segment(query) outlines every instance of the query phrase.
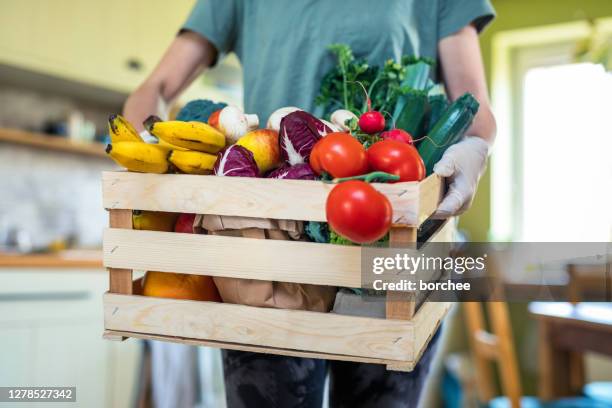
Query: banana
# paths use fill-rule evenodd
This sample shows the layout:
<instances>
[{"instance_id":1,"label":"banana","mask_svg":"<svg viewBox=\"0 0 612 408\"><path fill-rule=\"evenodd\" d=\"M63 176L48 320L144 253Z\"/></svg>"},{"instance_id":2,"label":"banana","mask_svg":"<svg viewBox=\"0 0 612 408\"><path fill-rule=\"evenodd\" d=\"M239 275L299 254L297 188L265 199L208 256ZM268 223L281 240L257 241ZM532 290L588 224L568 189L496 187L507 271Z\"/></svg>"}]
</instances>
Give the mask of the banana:
<instances>
[{"instance_id":1,"label":"banana","mask_svg":"<svg viewBox=\"0 0 612 408\"><path fill-rule=\"evenodd\" d=\"M195 151L180 151L176 150L171 152L168 158L169 161L180 170L185 173L192 174L210 174L214 166L217 156L211 154Z\"/></svg>"},{"instance_id":2,"label":"banana","mask_svg":"<svg viewBox=\"0 0 612 408\"><path fill-rule=\"evenodd\" d=\"M138 142L133 142L126 141L107 145L106 152L115 161L122 166L131 171L146 173L166 173L169 168L169 163L167 159L169 152L168 148L162 147L157 145Z\"/></svg>"},{"instance_id":3,"label":"banana","mask_svg":"<svg viewBox=\"0 0 612 408\"><path fill-rule=\"evenodd\" d=\"M125 141L138 142L144 142L137 131L135 129L125 118L120 115L111 115L108 120L108 124L109 132L111 139L111 143L116 143Z\"/></svg>"},{"instance_id":4,"label":"banana","mask_svg":"<svg viewBox=\"0 0 612 408\"><path fill-rule=\"evenodd\" d=\"M173 231L177 219L180 213L148 211L133 210L132 215L132 223L133 229L138 230L164 231L169 232Z\"/></svg>"},{"instance_id":5,"label":"banana","mask_svg":"<svg viewBox=\"0 0 612 408\"><path fill-rule=\"evenodd\" d=\"M225 136L220 132L211 126L203 122L163 121L155 116L151 116L143 123L150 133L170 144L192 150L200 151L214 154L220 151L225 145Z\"/></svg>"},{"instance_id":6,"label":"banana","mask_svg":"<svg viewBox=\"0 0 612 408\"><path fill-rule=\"evenodd\" d=\"M188 151L188 149L174 145L171 144L167 142L160 138L158 138L158 145L166 148L170 150Z\"/></svg>"}]
</instances>

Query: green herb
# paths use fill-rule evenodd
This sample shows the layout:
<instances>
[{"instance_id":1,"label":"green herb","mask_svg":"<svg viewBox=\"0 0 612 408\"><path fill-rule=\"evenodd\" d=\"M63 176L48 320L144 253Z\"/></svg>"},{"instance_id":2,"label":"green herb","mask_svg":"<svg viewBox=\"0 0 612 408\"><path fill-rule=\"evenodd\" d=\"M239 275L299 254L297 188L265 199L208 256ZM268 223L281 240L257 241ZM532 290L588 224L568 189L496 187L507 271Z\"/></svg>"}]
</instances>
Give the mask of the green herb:
<instances>
[{"instance_id":1,"label":"green herb","mask_svg":"<svg viewBox=\"0 0 612 408\"><path fill-rule=\"evenodd\" d=\"M329 229L329 243L339 245L347 245L354 246L359 245L339 235L334 231L330 228ZM384 244L389 242L389 234L386 234L385 236L378 241L376 241L376 244Z\"/></svg>"},{"instance_id":2,"label":"green herb","mask_svg":"<svg viewBox=\"0 0 612 408\"><path fill-rule=\"evenodd\" d=\"M329 46L330 51L336 56L338 63L323 78L319 94L315 101L317 105L323 107L324 117L328 118L331 113L338 109L345 109L349 110L358 116L365 111L367 106L366 97L359 83L363 85L368 92L372 103L372 109L384 114L390 112L395 113L398 99L412 89L426 89L432 85L428 78L430 70L434 63L432 59L407 56L402 57L400 61L388 60L381 66L371 66L363 59L356 59L349 45L341 44L334 44Z\"/></svg>"},{"instance_id":3,"label":"green herb","mask_svg":"<svg viewBox=\"0 0 612 408\"><path fill-rule=\"evenodd\" d=\"M374 134L370 135L365 133L355 132L357 133L353 133L353 136L364 146L366 150L373 144L383 139L378 136L379 135Z\"/></svg>"},{"instance_id":4,"label":"green herb","mask_svg":"<svg viewBox=\"0 0 612 408\"><path fill-rule=\"evenodd\" d=\"M329 232L329 243L339 245L351 245L349 246L358 245L353 242L339 235L334 231L330 229Z\"/></svg>"}]
</instances>

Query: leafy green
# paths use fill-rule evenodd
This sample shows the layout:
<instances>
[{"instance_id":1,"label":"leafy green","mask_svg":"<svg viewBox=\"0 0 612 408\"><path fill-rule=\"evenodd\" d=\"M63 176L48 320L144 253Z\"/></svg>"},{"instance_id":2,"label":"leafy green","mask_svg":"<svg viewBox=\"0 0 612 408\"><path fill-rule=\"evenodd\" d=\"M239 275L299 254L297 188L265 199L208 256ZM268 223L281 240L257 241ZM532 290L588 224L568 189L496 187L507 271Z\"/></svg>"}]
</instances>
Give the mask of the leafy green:
<instances>
[{"instance_id":1,"label":"leafy green","mask_svg":"<svg viewBox=\"0 0 612 408\"><path fill-rule=\"evenodd\" d=\"M331 44L328 49L336 56L338 63L323 78L319 94L315 100L316 104L323 107L324 117L328 117L335 109L348 109L358 116L367 109L367 100L361 84L366 89L370 97L372 109L380 112L390 117L389 111L395 112L398 99L412 89L426 89L431 86L428 76L434 61L427 58L420 58L409 56L403 56L400 61L388 60L381 66L370 66L365 59L356 59L349 45L341 44Z\"/></svg>"},{"instance_id":2,"label":"leafy green","mask_svg":"<svg viewBox=\"0 0 612 408\"><path fill-rule=\"evenodd\" d=\"M382 140L382 138L375 134L369 134L358 132L354 132L353 135L364 147L366 150L373 144L381 140Z\"/></svg>"},{"instance_id":3,"label":"leafy green","mask_svg":"<svg viewBox=\"0 0 612 408\"><path fill-rule=\"evenodd\" d=\"M341 236L334 231L330 228L329 229L329 243L339 245L348 245L352 246L359 245ZM386 234L384 237L377 241L377 243L385 243L389 241L389 234Z\"/></svg>"},{"instance_id":4,"label":"leafy green","mask_svg":"<svg viewBox=\"0 0 612 408\"><path fill-rule=\"evenodd\" d=\"M431 66L430 64L423 61L419 61L406 66L406 73L401 85L403 87L408 87L414 90L419 90L421 91L426 90L428 83ZM393 116L393 121L396 122L401 114L408 100L405 93L400 95L394 107Z\"/></svg>"},{"instance_id":5,"label":"leafy green","mask_svg":"<svg viewBox=\"0 0 612 408\"><path fill-rule=\"evenodd\" d=\"M329 243L339 245L357 245L357 244L339 235L334 231L330 229L329 232Z\"/></svg>"},{"instance_id":6,"label":"leafy green","mask_svg":"<svg viewBox=\"0 0 612 408\"><path fill-rule=\"evenodd\" d=\"M334 110L346 108L359 116L361 106L366 97L357 82L361 82L364 86L368 86L373 81L376 74L377 68L369 66L364 59L356 60L349 46L342 44L333 44L329 46L330 51L336 55L338 64L327 73L323 78L320 93L315 100L316 104L324 107L325 112L324 117L328 117Z\"/></svg>"}]
</instances>

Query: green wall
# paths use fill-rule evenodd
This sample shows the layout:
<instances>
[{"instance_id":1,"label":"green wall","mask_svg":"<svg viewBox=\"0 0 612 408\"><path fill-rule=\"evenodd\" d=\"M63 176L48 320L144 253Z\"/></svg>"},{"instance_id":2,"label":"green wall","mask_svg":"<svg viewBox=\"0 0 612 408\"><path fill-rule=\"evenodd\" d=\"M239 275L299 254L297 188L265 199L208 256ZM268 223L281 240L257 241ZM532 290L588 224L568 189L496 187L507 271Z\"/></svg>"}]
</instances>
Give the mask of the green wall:
<instances>
[{"instance_id":1,"label":"green wall","mask_svg":"<svg viewBox=\"0 0 612 408\"><path fill-rule=\"evenodd\" d=\"M497 18L485 31L481 38L481 45L486 72L490 84L491 60L492 53L491 46L491 40L495 33L506 30L568 22L585 19L612 16L612 0L491 0L497 12ZM460 219L460 227L468 233L471 240L476 241L487 241L491 222L490 199L490 172L486 171L481 181L473 204L469 211ZM498 123L498 127L503 126L503 123Z\"/></svg>"}]
</instances>

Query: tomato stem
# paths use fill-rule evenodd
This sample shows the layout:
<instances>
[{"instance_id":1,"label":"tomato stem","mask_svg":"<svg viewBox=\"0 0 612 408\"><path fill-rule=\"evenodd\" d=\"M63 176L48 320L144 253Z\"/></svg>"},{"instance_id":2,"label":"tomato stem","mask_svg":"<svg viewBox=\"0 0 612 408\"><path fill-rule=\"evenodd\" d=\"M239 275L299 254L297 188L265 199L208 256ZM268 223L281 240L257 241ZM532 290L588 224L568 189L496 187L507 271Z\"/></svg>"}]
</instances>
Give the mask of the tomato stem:
<instances>
[{"instance_id":1,"label":"tomato stem","mask_svg":"<svg viewBox=\"0 0 612 408\"><path fill-rule=\"evenodd\" d=\"M337 184L345 181L356 180L362 180L369 183L376 181L379 182L388 182L397 181L401 178L399 176L384 172L380 171L376 171L366 174L357 176L340 178L335 178L330 181L324 180L324 182L333 184Z\"/></svg>"}]
</instances>

